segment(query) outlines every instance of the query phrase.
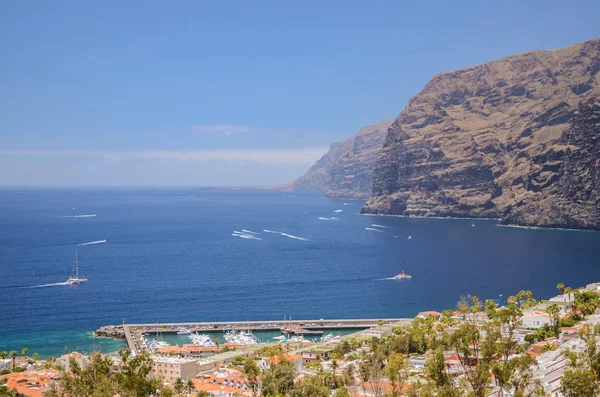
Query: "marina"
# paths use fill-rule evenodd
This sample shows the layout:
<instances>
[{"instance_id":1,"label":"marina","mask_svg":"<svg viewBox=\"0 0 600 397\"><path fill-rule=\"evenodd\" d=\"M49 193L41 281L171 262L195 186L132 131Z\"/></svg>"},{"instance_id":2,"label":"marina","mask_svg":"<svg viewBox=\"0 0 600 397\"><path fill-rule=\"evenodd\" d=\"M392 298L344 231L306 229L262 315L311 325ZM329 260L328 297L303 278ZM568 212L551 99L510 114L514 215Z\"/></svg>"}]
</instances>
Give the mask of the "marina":
<instances>
[{"instance_id":1,"label":"marina","mask_svg":"<svg viewBox=\"0 0 600 397\"><path fill-rule=\"evenodd\" d=\"M359 330L376 327L383 321L383 324L400 323L410 324L412 319L389 318L385 319L339 319L260 321L226 322L169 323L139 324L122 324L122 328L126 342L130 350L134 353L145 350L156 350L170 345L166 342L159 340L150 341L147 337L151 335L186 335L193 344L207 348L213 348L218 345L208 333L223 332L224 345L239 346L250 346L260 342L252 332L279 331L283 335L272 338L276 341L283 342L291 341L300 342L304 340L303 336L322 336L326 331L343 330ZM323 338L332 338L331 333Z\"/></svg>"}]
</instances>

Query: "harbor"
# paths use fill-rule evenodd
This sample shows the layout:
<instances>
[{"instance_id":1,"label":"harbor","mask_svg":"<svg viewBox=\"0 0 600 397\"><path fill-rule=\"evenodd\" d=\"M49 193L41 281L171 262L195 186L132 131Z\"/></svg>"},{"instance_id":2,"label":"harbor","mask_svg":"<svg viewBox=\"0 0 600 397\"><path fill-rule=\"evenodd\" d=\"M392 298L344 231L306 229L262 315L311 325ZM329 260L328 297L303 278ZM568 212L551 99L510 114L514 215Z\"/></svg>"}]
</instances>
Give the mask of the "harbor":
<instances>
[{"instance_id":1,"label":"harbor","mask_svg":"<svg viewBox=\"0 0 600 397\"><path fill-rule=\"evenodd\" d=\"M301 320L261 321L217 322L152 323L130 324L124 323L120 326L113 326L103 327L95 332L99 336L108 336L124 338L129 349L134 353L148 349L145 336L150 335L162 335L162 334L199 336L199 334L203 334L219 332L231 335L238 333L248 335L253 332L270 331L276 331L281 333L283 342L286 336L300 338L304 336L320 336L327 332L338 330L362 330L388 324L395 324L402 323L409 324L413 319L391 318L384 319L335 319ZM110 329L113 334L107 334L106 329ZM296 341L302 339L292 339Z\"/></svg>"}]
</instances>

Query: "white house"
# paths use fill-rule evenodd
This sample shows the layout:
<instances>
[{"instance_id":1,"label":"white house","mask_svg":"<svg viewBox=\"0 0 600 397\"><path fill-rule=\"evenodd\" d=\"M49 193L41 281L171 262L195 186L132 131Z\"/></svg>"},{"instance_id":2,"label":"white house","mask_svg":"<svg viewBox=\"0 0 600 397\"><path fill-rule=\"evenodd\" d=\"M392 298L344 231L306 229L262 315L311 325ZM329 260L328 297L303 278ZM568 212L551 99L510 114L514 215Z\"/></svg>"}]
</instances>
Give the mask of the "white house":
<instances>
[{"instance_id":1,"label":"white house","mask_svg":"<svg viewBox=\"0 0 600 397\"><path fill-rule=\"evenodd\" d=\"M535 311L537 312L529 312L525 314L521 317L522 325L526 328L537 329L542 327L545 325L551 325L552 319L550 315L546 313Z\"/></svg>"},{"instance_id":2,"label":"white house","mask_svg":"<svg viewBox=\"0 0 600 397\"><path fill-rule=\"evenodd\" d=\"M8 358L10 359L1 359L0 362L0 372L6 370L11 370L12 368L12 359Z\"/></svg>"}]
</instances>

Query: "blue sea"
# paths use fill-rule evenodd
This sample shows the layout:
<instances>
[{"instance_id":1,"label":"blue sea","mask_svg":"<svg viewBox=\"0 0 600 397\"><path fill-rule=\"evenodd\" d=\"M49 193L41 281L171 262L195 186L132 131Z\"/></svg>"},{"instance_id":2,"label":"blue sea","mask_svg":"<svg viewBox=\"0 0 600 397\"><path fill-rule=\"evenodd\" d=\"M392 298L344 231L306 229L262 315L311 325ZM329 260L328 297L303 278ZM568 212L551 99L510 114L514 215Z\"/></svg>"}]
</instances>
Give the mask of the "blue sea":
<instances>
[{"instance_id":1,"label":"blue sea","mask_svg":"<svg viewBox=\"0 0 600 397\"><path fill-rule=\"evenodd\" d=\"M27 348L43 357L71 351L113 351L122 346L121 342L93 337L90 332L102 325L139 322L265 320L294 319L412 317L422 310L453 309L461 296L470 294L485 299L502 299L522 289L531 289L538 298L552 297L558 281L574 287L600 280L600 233L501 227L496 220L435 219L359 216L363 201L333 200L314 194L186 189L33 189L11 190L0 190L0 351ZM76 250L81 270L90 282L79 286L63 285L72 269ZM402 258L412 279L400 281L388 279L401 271Z\"/></svg>"}]
</instances>

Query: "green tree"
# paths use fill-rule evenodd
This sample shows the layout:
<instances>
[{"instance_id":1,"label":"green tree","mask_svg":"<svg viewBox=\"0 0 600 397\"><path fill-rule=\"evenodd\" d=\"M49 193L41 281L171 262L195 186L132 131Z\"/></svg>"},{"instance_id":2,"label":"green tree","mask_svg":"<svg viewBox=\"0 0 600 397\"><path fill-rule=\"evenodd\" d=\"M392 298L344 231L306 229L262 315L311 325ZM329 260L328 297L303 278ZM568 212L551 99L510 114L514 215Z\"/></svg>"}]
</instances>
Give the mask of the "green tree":
<instances>
[{"instance_id":1,"label":"green tree","mask_svg":"<svg viewBox=\"0 0 600 397\"><path fill-rule=\"evenodd\" d=\"M296 371L292 363L281 356L280 355L278 364L272 364L270 368L262 373L262 388L261 392L264 397L270 397L283 396L291 390L294 386L294 379L296 375Z\"/></svg>"},{"instance_id":2,"label":"green tree","mask_svg":"<svg viewBox=\"0 0 600 397\"><path fill-rule=\"evenodd\" d=\"M206 391L201 391L197 393L196 397L213 397L215 396L211 393Z\"/></svg>"},{"instance_id":3,"label":"green tree","mask_svg":"<svg viewBox=\"0 0 600 397\"><path fill-rule=\"evenodd\" d=\"M565 285L562 283L558 283L556 287L561 295L564 294L565 290Z\"/></svg>"},{"instance_id":4,"label":"green tree","mask_svg":"<svg viewBox=\"0 0 600 397\"><path fill-rule=\"evenodd\" d=\"M32 355L32 359L35 361L37 361L39 358L39 354L34 352Z\"/></svg>"},{"instance_id":5,"label":"green tree","mask_svg":"<svg viewBox=\"0 0 600 397\"><path fill-rule=\"evenodd\" d=\"M195 390L195 386L192 380L190 378L186 383L186 390L188 394L190 394Z\"/></svg>"},{"instance_id":6,"label":"green tree","mask_svg":"<svg viewBox=\"0 0 600 397\"><path fill-rule=\"evenodd\" d=\"M8 357L9 353L5 351L1 351L3 352L0 352L0 359L6 359Z\"/></svg>"},{"instance_id":7,"label":"green tree","mask_svg":"<svg viewBox=\"0 0 600 397\"><path fill-rule=\"evenodd\" d=\"M12 360L12 369L14 372L16 365L16 359L18 355L18 352L14 350L9 353L9 356Z\"/></svg>"},{"instance_id":8,"label":"green tree","mask_svg":"<svg viewBox=\"0 0 600 397\"><path fill-rule=\"evenodd\" d=\"M595 381L595 377L593 373L589 371L573 369L570 369L565 371L561 382L560 391L564 397L586 397L595 396L598 392L598 386Z\"/></svg>"},{"instance_id":9,"label":"green tree","mask_svg":"<svg viewBox=\"0 0 600 397\"><path fill-rule=\"evenodd\" d=\"M174 397L175 394L174 393L171 389L165 386L164 386L159 389L159 393L160 397Z\"/></svg>"},{"instance_id":10,"label":"green tree","mask_svg":"<svg viewBox=\"0 0 600 397\"><path fill-rule=\"evenodd\" d=\"M334 359L332 359L331 362L332 375L334 384L333 385L334 388L337 387L337 379L336 372L339 367L339 366L338 362Z\"/></svg>"},{"instance_id":11,"label":"green tree","mask_svg":"<svg viewBox=\"0 0 600 397\"><path fill-rule=\"evenodd\" d=\"M118 351L122 361L121 369L115 376L117 382L121 397L142 397L151 395L158 386L151 380L147 378L153 367L153 362L148 352L144 352L132 357L129 349L122 349Z\"/></svg>"},{"instance_id":12,"label":"green tree","mask_svg":"<svg viewBox=\"0 0 600 397\"><path fill-rule=\"evenodd\" d=\"M389 355L385 369L386 375L392 387L392 391L391 393L392 397L400 396L402 390L406 384L408 379L408 372L407 370L408 364L406 360L403 355L399 353L394 352Z\"/></svg>"},{"instance_id":13,"label":"green tree","mask_svg":"<svg viewBox=\"0 0 600 397\"><path fill-rule=\"evenodd\" d=\"M474 296L467 295L462 297L457 306L458 311L464 321L471 323L475 322L476 313L480 311L482 307L482 305L478 298Z\"/></svg>"},{"instance_id":14,"label":"green tree","mask_svg":"<svg viewBox=\"0 0 600 397\"><path fill-rule=\"evenodd\" d=\"M546 311L549 315L550 313L552 323L551 324L552 329L555 337L558 337L560 333L560 311L559 306L555 303L552 304L548 305L547 309L546 307Z\"/></svg>"},{"instance_id":15,"label":"green tree","mask_svg":"<svg viewBox=\"0 0 600 397\"><path fill-rule=\"evenodd\" d=\"M329 397L331 393L331 389L324 385L321 379L317 376L307 376L296 384L293 388L288 395L291 397Z\"/></svg>"},{"instance_id":16,"label":"green tree","mask_svg":"<svg viewBox=\"0 0 600 397\"><path fill-rule=\"evenodd\" d=\"M184 382L181 377L177 377L173 385L174 389L177 394L181 394L185 386Z\"/></svg>"},{"instance_id":17,"label":"green tree","mask_svg":"<svg viewBox=\"0 0 600 397\"><path fill-rule=\"evenodd\" d=\"M243 367L243 371L245 375L248 380L248 386L252 393L255 397L258 390L259 385L258 380L260 374L260 370L258 366L254 360L250 358L246 358Z\"/></svg>"},{"instance_id":18,"label":"green tree","mask_svg":"<svg viewBox=\"0 0 600 397\"><path fill-rule=\"evenodd\" d=\"M598 307L600 307L600 296L596 293L588 291L584 291L576 290L574 293L575 298L573 304L574 309L578 311L584 318L589 315L593 314Z\"/></svg>"},{"instance_id":19,"label":"green tree","mask_svg":"<svg viewBox=\"0 0 600 397\"><path fill-rule=\"evenodd\" d=\"M89 364L83 368L73 359L70 360L70 372L61 371L61 380L60 385L65 394L71 397L111 397L118 393L118 389L115 380L111 373L112 363L111 359L97 353L92 356Z\"/></svg>"},{"instance_id":20,"label":"green tree","mask_svg":"<svg viewBox=\"0 0 600 397\"><path fill-rule=\"evenodd\" d=\"M452 379L448 373L444 355L444 352L442 348L439 348L431 358L426 361L425 368L425 372L428 378L432 380L434 385L438 388L443 388L447 386L453 386Z\"/></svg>"},{"instance_id":21,"label":"green tree","mask_svg":"<svg viewBox=\"0 0 600 397\"><path fill-rule=\"evenodd\" d=\"M371 352L362 352L361 362L360 362L358 371L363 381L364 394L367 395L367 388L370 389L370 393L375 397L380 397L382 394L382 386L386 357L383 351L382 346L377 344L377 341L372 341Z\"/></svg>"},{"instance_id":22,"label":"green tree","mask_svg":"<svg viewBox=\"0 0 600 397\"><path fill-rule=\"evenodd\" d=\"M486 340L482 339L480 331L474 324L468 323L464 323L454 332L450 339L450 346L459 359L459 361L464 370L467 387L470 391L473 397L484 397L486 389L490 383L490 374L492 357L498 352L493 348L494 344L489 333L491 329L486 331L488 334Z\"/></svg>"},{"instance_id":23,"label":"green tree","mask_svg":"<svg viewBox=\"0 0 600 397\"><path fill-rule=\"evenodd\" d=\"M5 397L17 397L16 393L9 389L7 385L7 380L5 379L0 379L0 396Z\"/></svg>"},{"instance_id":24,"label":"green tree","mask_svg":"<svg viewBox=\"0 0 600 397\"><path fill-rule=\"evenodd\" d=\"M27 348L23 348L21 352L22 357L23 356L27 356L27 355L29 351L29 349Z\"/></svg>"},{"instance_id":25,"label":"green tree","mask_svg":"<svg viewBox=\"0 0 600 397\"><path fill-rule=\"evenodd\" d=\"M348 390L345 386L341 386L343 387L338 388L335 394L335 397L350 397L350 395Z\"/></svg>"}]
</instances>

